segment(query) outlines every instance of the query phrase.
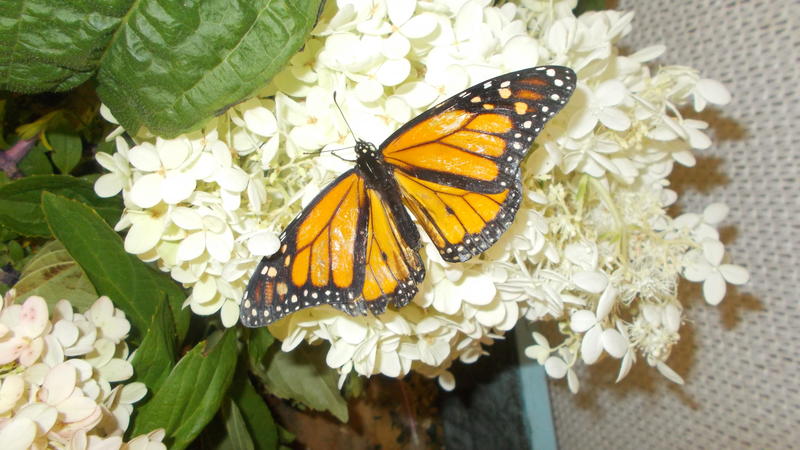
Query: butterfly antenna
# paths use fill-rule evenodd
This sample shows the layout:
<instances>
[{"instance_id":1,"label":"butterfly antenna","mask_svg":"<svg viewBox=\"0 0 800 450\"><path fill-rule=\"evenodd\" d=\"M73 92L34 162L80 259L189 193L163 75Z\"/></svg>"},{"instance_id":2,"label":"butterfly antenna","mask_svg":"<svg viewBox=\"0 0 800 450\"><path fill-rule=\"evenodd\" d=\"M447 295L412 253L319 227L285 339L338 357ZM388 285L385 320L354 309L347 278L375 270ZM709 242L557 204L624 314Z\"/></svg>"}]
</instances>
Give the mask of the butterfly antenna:
<instances>
[{"instance_id":1,"label":"butterfly antenna","mask_svg":"<svg viewBox=\"0 0 800 450\"><path fill-rule=\"evenodd\" d=\"M339 111L345 123L354 139L354 140L358 141L358 139L355 134L348 122L341 108L338 103L337 98L337 93L335 90L333 93L333 100L335 105Z\"/></svg>"}]
</instances>

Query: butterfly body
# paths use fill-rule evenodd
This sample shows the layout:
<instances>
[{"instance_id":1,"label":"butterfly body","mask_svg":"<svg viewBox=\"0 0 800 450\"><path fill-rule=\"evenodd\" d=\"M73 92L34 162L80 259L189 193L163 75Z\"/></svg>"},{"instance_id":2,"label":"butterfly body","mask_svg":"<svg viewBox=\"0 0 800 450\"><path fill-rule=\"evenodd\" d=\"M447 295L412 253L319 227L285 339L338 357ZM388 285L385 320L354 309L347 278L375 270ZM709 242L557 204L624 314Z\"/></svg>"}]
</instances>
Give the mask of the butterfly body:
<instances>
[{"instance_id":1,"label":"butterfly body","mask_svg":"<svg viewBox=\"0 0 800 450\"><path fill-rule=\"evenodd\" d=\"M358 139L356 145L357 165L334 180L288 225L282 236L278 253L262 259L248 285L241 304L241 322L250 327L264 326L302 308L328 304L352 315L383 312L389 304L400 308L412 300L426 274L418 250L422 243L409 209L447 262L464 262L490 248L510 225L522 199L521 162L544 123L563 107L574 89L576 79L573 70L557 66L542 66L502 75L469 88L425 112L396 131L379 147Z\"/></svg>"}]
</instances>

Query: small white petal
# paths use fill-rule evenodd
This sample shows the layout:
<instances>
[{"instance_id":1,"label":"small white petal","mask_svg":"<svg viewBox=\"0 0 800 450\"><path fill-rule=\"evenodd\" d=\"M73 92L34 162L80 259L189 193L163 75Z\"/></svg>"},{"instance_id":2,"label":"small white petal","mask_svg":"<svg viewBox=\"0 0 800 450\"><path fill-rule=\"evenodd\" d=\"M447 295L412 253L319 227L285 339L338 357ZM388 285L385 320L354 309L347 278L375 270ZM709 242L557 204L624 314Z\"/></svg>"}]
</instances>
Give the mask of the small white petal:
<instances>
[{"instance_id":1,"label":"small white petal","mask_svg":"<svg viewBox=\"0 0 800 450\"><path fill-rule=\"evenodd\" d=\"M537 344L548 349L550 348L549 343L546 337L540 333L536 332L532 333L534 339Z\"/></svg>"},{"instance_id":2,"label":"small white petal","mask_svg":"<svg viewBox=\"0 0 800 450\"><path fill-rule=\"evenodd\" d=\"M672 369L663 362L659 361L656 366L659 372L668 379L679 385L683 385L684 381L680 375L679 375Z\"/></svg>"},{"instance_id":3,"label":"small white petal","mask_svg":"<svg viewBox=\"0 0 800 450\"><path fill-rule=\"evenodd\" d=\"M232 249L233 251L233 240L229 231L225 233L206 233L206 248L211 256L218 261L224 263L230 260Z\"/></svg>"},{"instance_id":4,"label":"small white petal","mask_svg":"<svg viewBox=\"0 0 800 450\"><path fill-rule=\"evenodd\" d=\"M161 201L161 185L164 179L159 173L152 173L140 177L134 184L131 190L131 201L141 208L149 208L154 206Z\"/></svg>"},{"instance_id":5,"label":"small white petal","mask_svg":"<svg viewBox=\"0 0 800 450\"><path fill-rule=\"evenodd\" d=\"M182 137L177 139L167 140L157 139L156 148L160 159L166 169L170 170L175 169L182 165L191 151L191 145L188 139Z\"/></svg>"},{"instance_id":6,"label":"small white petal","mask_svg":"<svg viewBox=\"0 0 800 450\"><path fill-rule=\"evenodd\" d=\"M248 175L241 168L234 166L226 168L220 169L215 176L216 181L223 189L234 192L243 192L246 188L249 181Z\"/></svg>"},{"instance_id":7,"label":"small white petal","mask_svg":"<svg viewBox=\"0 0 800 450\"><path fill-rule=\"evenodd\" d=\"M492 281L490 276L486 275L468 276L464 278L462 282L457 285L459 296L469 303L480 306L488 305L495 298L497 291L496 287Z\"/></svg>"},{"instance_id":8,"label":"small white petal","mask_svg":"<svg viewBox=\"0 0 800 450\"><path fill-rule=\"evenodd\" d=\"M386 352L382 351L378 353L378 357L376 363L379 372L387 376L395 378L401 375L402 371L402 366L398 354L394 352Z\"/></svg>"},{"instance_id":9,"label":"small white petal","mask_svg":"<svg viewBox=\"0 0 800 450\"><path fill-rule=\"evenodd\" d=\"M37 427L34 421L26 417L11 418L0 431L0 440L8 450L22 450L30 448L37 434Z\"/></svg>"},{"instance_id":10,"label":"small white petal","mask_svg":"<svg viewBox=\"0 0 800 450\"><path fill-rule=\"evenodd\" d=\"M428 106L438 97L438 91L434 87L427 83L423 82L413 82L404 84L397 88L396 94L403 99L413 108L422 108Z\"/></svg>"},{"instance_id":11,"label":"small white petal","mask_svg":"<svg viewBox=\"0 0 800 450\"><path fill-rule=\"evenodd\" d=\"M359 100L364 103L371 103L381 98L384 94L384 86L380 83L372 79L367 79L356 84L355 91L356 95Z\"/></svg>"},{"instance_id":12,"label":"small white petal","mask_svg":"<svg viewBox=\"0 0 800 450\"><path fill-rule=\"evenodd\" d=\"M280 243L278 236L274 233L269 231L266 231L255 234L246 241L246 245L251 254L255 256L269 256L275 253L279 249Z\"/></svg>"},{"instance_id":13,"label":"small white petal","mask_svg":"<svg viewBox=\"0 0 800 450\"><path fill-rule=\"evenodd\" d=\"M546 373L552 378L557 379L563 378L566 374L568 368L564 360L556 356L552 356L546 360L544 365Z\"/></svg>"},{"instance_id":14,"label":"small white petal","mask_svg":"<svg viewBox=\"0 0 800 450\"><path fill-rule=\"evenodd\" d=\"M112 173L101 175L94 184L94 189L98 196L105 198L113 197L119 193L123 188L122 178L118 174Z\"/></svg>"},{"instance_id":15,"label":"small white petal","mask_svg":"<svg viewBox=\"0 0 800 450\"><path fill-rule=\"evenodd\" d=\"M126 235L124 246L126 252L133 254L140 255L152 249L160 241L164 228L163 221L157 220L141 220L133 224Z\"/></svg>"},{"instance_id":16,"label":"small white petal","mask_svg":"<svg viewBox=\"0 0 800 450\"><path fill-rule=\"evenodd\" d=\"M460 41L465 41L478 32L481 26L483 18L483 5L479 2L468 2L459 9L455 20L454 27L456 38Z\"/></svg>"},{"instance_id":17,"label":"small white petal","mask_svg":"<svg viewBox=\"0 0 800 450\"><path fill-rule=\"evenodd\" d=\"M617 383L627 376L632 366L633 362L633 352L627 352L624 356L620 365L620 369L616 381Z\"/></svg>"},{"instance_id":18,"label":"small white petal","mask_svg":"<svg viewBox=\"0 0 800 450\"><path fill-rule=\"evenodd\" d=\"M709 224L717 224L723 221L728 214L730 209L726 204L722 203L712 203L705 208L702 215L703 221Z\"/></svg>"},{"instance_id":19,"label":"small white petal","mask_svg":"<svg viewBox=\"0 0 800 450\"><path fill-rule=\"evenodd\" d=\"M205 240L206 232L198 232L187 235L187 237L182 240L177 249L177 258L181 261L189 261L195 259L203 253L206 245Z\"/></svg>"},{"instance_id":20,"label":"small white petal","mask_svg":"<svg viewBox=\"0 0 800 450\"><path fill-rule=\"evenodd\" d=\"M579 380L574 370L570 369L567 373L567 381L569 390L574 394L578 393L580 386Z\"/></svg>"},{"instance_id":21,"label":"small white petal","mask_svg":"<svg viewBox=\"0 0 800 450\"><path fill-rule=\"evenodd\" d=\"M386 61L380 66L375 74L377 82L385 86L395 86L401 83L407 79L410 73L411 67L410 62L404 58L398 59L390 59Z\"/></svg>"},{"instance_id":22,"label":"small white petal","mask_svg":"<svg viewBox=\"0 0 800 450\"><path fill-rule=\"evenodd\" d=\"M348 344L340 340L331 346L326 356L326 362L328 366L335 369L344 366L347 362L352 360L355 351L357 347L354 345Z\"/></svg>"},{"instance_id":23,"label":"small white petal","mask_svg":"<svg viewBox=\"0 0 800 450\"><path fill-rule=\"evenodd\" d=\"M615 329L607 329L602 332L602 337L601 337L603 348L612 356L616 358L622 358L628 350L629 346L628 340L624 338L620 332Z\"/></svg>"},{"instance_id":24,"label":"small white petal","mask_svg":"<svg viewBox=\"0 0 800 450\"><path fill-rule=\"evenodd\" d=\"M203 221L201 216L195 211L189 208L183 207L177 207L171 211L170 218L174 224L185 230L200 230L203 226Z\"/></svg>"},{"instance_id":25,"label":"small white petal","mask_svg":"<svg viewBox=\"0 0 800 450\"><path fill-rule=\"evenodd\" d=\"M579 310L573 314L570 318L570 326L574 332L584 332L588 330L594 326L597 322L597 320L594 313L590 311L586 310Z\"/></svg>"},{"instance_id":26,"label":"small white petal","mask_svg":"<svg viewBox=\"0 0 800 450\"><path fill-rule=\"evenodd\" d=\"M227 328L233 327L237 324L239 320L240 310L239 306L236 302L232 301L225 301L220 311L220 315L223 325Z\"/></svg>"},{"instance_id":27,"label":"small white petal","mask_svg":"<svg viewBox=\"0 0 800 450\"><path fill-rule=\"evenodd\" d=\"M608 314L616 303L617 293L617 289L611 284L609 284L600 297L597 310L596 315L598 321L603 320Z\"/></svg>"},{"instance_id":28,"label":"small white petal","mask_svg":"<svg viewBox=\"0 0 800 450\"><path fill-rule=\"evenodd\" d=\"M641 63L649 61L657 58L663 54L666 50L666 46L662 44L656 44L637 51L629 56L628 57L637 61Z\"/></svg>"},{"instance_id":29,"label":"small white petal","mask_svg":"<svg viewBox=\"0 0 800 450\"><path fill-rule=\"evenodd\" d=\"M436 30L437 26L437 20L435 15L427 13L423 13L413 17L399 28L402 34L411 39L419 39L428 36Z\"/></svg>"},{"instance_id":30,"label":"small white petal","mask_svg":"<svg viewBox=\"0 0 800 450\"><path fill-rule=\"evenodd\" d=\"M602 272L594 271L583 271L573 274L571 280L577 287L591 293L599 293L604 290L608 282L608 278Z\"/></svg>"},{"instance_id":31,"label":"small white petal","mask_svg":"<svg viewBox=\"0 0 800 450\"><path fill-rule=\"evenodd\" d=\"M681 312L679 308L673 304L669 304L664 307L663 320L663 324L666 329L671 332L675 333L679 330L681 322Z\"/></svg>"},{"instance_id":32,"label":"small white petal","mask_svg":"<svg viewBox=\"0 0 800 450\"><path fill-rule=\"evenodd\" d=\"M703 293L707 303L712 305L716 305L720 303L724 297L726 292L726 286L724 278L719 272L715 271L703 283Z\"/></svg>"},{"instance_id":33,"label":"small white petal","mask_svg":"<svg viewBox=\"0 0 800 450\"><path fill-rule=\"evenodd\" d=\"M408 53L411 46L409 41L406 37L399 33L394 33L387 38L387 39L383 41L382 48L382 53L389 59L397 59L404 58Z\"/></svg>"},{"instance_id":34,"label":"small white petal","mask_svg":"<svg viewBox=\"0 0 800 450\"><path fill-rule=\"evenodd\" d=\"M700 79L697 83L696 90L700 92L705 99L712 103L720 105L728 104L731 100L731 95L727 88L721 83L715 80L705 78L707 79Z\"/></svg>"},{"instance_id":35,"label":"small white petal","mask_svg":"<svg viewBox=\"0 0 800 450\"><path fill-rule=\"evenodd\" d=\"M386 11L389 19L396 27L404 24L412 17L417 5L416 4L416 0L401 0L397 1L389 1L386 5Z\"/></svg>"},{"instance_id":36,"label":"small white petal","mask_svg":"<svg viewBox=\"0 0 800 450\"><path fill-rule=\"evenodd\" d=\"M601 123L612 130L621 131L627 130L631 125L630 119L622 110L611 107L606 107L599 113L598 118Z\"/></svg>"},{"instance_id":37,"label":"small white petal","mask_svg":"<svg viewBox=\"0 0 800 450\"><path fill-rule=\"evenodd\" d=\"M681 151L677 151L672 153L673 159L680 164L687 167L694 167L696 164L696 159L694 155L691 151L687 150L683 150Z\"/></svg>"},{"instance_id":38,"label":"small white petal","mask_svg":"<svg viewBox=\"0 0 800 450\"><path fill-rule=\"evenodd\" d=\"M362 343L366 337L368 332L368 328L362 321L349 318L339 317L335 322L334 327L337 335L338 335L346 342L353 345Z\"/></svg>"},{"instance_id":39,"label":"small white petal","mask_svg":"<svg viewBox=\"0 0 800 450\"><path fill-rule=\"evenodd\" d=\"M154 146L149 143L144 143L129 150L129 161L134 167L142 171L151 172L158 171L161 167L161 162Z\"/></svg>"},{"instance_id":40,"label":"small white petal","mask_svg":"<svg viewBox=\"0 0 800 450\"><path fill-rule=\"evenodd\" d=\"M739 285L746 284L749 280L749 272L743 267L738 265L728 264L723 264L719 266L719 270L722 275L727 282L732 284Z\"/></svg>"},{"instance_id":41,"label":"small white petal","mask_svg":"<svg viewBox=\"0 0 800 450\"><path fill-rule=\"evenodd\" d=\"M580 351L583 362L588 365L594 364L599 358L602 353L603 347L603 343L601 339L603 332L602 328L598 325L596 325L587 331L582 340Z\"/></svg>"},{"instance_id":42,"label":"small white petal","mask_svg":"<svg viewBox=\"0 0 800 450\"><path fill-rule=\"evenodd\" d=\"M718 241L714 240L707 239L702 242L703 254L707 261L713 266L718 266L721 262L724 256L724 247L722 243Z\"/></svg>"},{"instance_id":43,"label":"small white petal","mask_svg":"<svg viewBox=\"0 0 800 450\"><path fill-rule=\"evenodd\" d=\"M627 93L627 89L621 81L617 80L610 80L600 84L595 90L594 94L596 97L598 103L603 106L612 106L620 104L624 99Z\"/></svg>"},{"instance_id":44,"label":"small white petal","mask_svg":"<svg viewBox=\"0 0 800 450\"><path fill-rule=\"evenodd\" d=\"M455 387L455 379L452 373L448 371L443 371L439 376L437 380L439 384L444 390L448 391L452 391Z\"/></svg>"},{"instance_id":45,"label":"small white petal","mask_svg":"<svg viewBox=\"0 0 800 450\"><path fill-rule=\"evenodd\" d=\"M243 118L248 129L254 133L265 137L274 135L277 131L277 122L273 113L265 107L261 106L249 109L243 113Z\"/></svg>"},{"instance_id":46,"label":"small white petal","mask_svg":"<svg viewBox=\"0 0 800 450\"><path fill-rule=\"evenodd\" d=\"M161 196L166 203L171 204L176 204L188 198L194 191L196 187L196 182L190 175L183 173L173 173L175 174L170 174L162 181L160 188Z\"/></svg>"}]
</instances>

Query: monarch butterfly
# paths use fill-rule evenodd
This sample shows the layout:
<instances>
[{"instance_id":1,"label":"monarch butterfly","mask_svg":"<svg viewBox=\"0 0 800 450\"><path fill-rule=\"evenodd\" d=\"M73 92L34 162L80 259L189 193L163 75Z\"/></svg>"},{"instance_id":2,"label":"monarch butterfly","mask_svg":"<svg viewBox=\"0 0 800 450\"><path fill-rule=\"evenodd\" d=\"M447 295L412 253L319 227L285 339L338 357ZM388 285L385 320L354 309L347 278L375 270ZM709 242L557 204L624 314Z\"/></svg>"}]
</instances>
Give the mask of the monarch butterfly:
<instances>
[{"instance_id":1,"label":"monarch butterfly","mask_svg":"<svg viewBox=\"0 0 800 450\"><path fill-rule=\"evenodd\" d=\"M410 210L447 262L464 262L488 249L510 225L521 202L520 163L545 122L562 108L573 92L577 75L569 68L556 66L540 66L502 75L475 85L433 107L398 129L379 147L359 139L356 143L357 164L322 190L282 233L279 252L262 259L248 284L241 303L241 322L248 327L265 326L297 310L326 303L351 315L384 312L389 303L401 308L413 298L426 273L419 253L420 235L406 208Z\"/></svg>"}]
</instances>

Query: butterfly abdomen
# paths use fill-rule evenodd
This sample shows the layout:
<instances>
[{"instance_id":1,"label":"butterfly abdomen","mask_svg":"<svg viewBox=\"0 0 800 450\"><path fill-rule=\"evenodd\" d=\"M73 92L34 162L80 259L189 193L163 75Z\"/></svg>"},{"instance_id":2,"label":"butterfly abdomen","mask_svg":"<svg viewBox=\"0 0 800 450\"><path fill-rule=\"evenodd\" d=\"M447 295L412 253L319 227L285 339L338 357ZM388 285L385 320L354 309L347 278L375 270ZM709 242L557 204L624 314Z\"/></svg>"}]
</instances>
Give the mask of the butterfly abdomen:
<instances>
[{"instance_id":1,"label":"butterfly abdomen","mask_svg":"<svg viewBox=\"0 0 800 450\"><path fill-rule=\"evenodd\" d=\"M409 247L415 250L420 247L420 237L415 224L410 217L401 200L400 190L396 180L392 173L392 168L385 164L373 144L360 140L356 144L357 166L366 180L366 186L379 192L388 206L397 223L403 238Z\"/></svg>"}]
</instances>

